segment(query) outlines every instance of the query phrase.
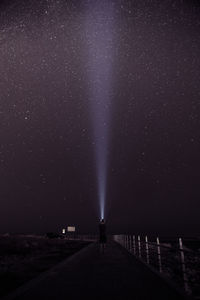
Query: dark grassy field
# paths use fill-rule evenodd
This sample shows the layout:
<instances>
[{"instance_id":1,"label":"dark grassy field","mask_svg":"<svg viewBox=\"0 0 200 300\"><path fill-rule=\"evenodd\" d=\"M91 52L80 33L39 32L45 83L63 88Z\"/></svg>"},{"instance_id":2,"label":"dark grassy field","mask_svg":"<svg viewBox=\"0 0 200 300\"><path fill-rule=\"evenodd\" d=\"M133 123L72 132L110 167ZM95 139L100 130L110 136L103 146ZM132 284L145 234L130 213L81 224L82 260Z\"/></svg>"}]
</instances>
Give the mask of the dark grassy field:
<instances>
[{"instance_id":1,"label":"dark grassy field","mask_svg":"<svg viewBox=\"0 0 200 300\"><path fill-rule=\"evenodd\" d=\"M1 281L0 290L0 297L4 296L26 282L33 278L38 276L42 272L46 271L61 261L88 245L88 242L73 240L62 239L58 238L50 239L44 236L24 235L15 235L11 236L7 235L0 235L0 283Z\"/></svg>"}]
</instances>

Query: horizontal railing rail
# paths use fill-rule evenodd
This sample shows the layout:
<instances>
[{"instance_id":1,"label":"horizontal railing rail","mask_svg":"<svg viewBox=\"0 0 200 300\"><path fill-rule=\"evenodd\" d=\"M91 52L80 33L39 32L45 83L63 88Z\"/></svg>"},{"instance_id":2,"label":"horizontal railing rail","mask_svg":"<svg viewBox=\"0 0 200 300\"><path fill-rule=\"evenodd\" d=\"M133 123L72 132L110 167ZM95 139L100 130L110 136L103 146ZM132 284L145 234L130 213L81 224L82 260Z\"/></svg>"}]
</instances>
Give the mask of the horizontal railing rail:
<instances>
[{"instance_id":1,"label":"horizontal railing rail","mask_svg":"<svg viewBox=\"0 0 200 300\"><path fill-rule=\"evenodd\" d=\"M66 235L66 238L71 238L76 240L91 241L97 241L98 237L97 235L93 234L77 234L70 236L71 235Z\"/></svg>"}]
</instances>

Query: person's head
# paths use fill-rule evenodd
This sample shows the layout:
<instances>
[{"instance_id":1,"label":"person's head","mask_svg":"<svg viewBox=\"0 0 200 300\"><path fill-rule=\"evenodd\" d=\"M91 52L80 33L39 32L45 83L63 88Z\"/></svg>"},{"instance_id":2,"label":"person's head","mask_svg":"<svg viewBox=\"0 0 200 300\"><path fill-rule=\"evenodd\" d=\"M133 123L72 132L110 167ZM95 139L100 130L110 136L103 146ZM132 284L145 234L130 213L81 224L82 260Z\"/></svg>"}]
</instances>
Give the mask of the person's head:
<instances>
[{"instance_id":1,"label":"person's head","mask_svg":"<svg viewBox=\"0 0 200 300\"><path fill-rule=\"evenodd\" d=\"M100 223L105 223L105 219L104 221L103 217L100 221Z\"/></svg>"}]
</instances>

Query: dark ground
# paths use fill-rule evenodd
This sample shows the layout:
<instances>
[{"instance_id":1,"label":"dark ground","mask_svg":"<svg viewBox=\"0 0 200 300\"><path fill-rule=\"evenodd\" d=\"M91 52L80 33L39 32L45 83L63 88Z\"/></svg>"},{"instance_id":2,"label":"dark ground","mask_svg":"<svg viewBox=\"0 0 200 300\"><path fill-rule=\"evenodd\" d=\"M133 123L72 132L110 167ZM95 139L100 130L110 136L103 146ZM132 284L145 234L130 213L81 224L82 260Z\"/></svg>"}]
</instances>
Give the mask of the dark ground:
<instances>
[{"instance_id":1,"label":"dark ground","mask_svg":"<svg viewBox=\"0 0 200 300\"><path fill-rule=\"evenodd\" d=\"M17 235L11 236L0 236L0 297L5 295L34 278L39 276L43 272L51 268L56 264L78 251L85 246L88 245L88 242L67 240L65 239L49 239L42 236L34 236Z\"/></svg>"},{"instance_id":2,"label":"dark ground","mask_svg":"<svg viewBox=\"0 0 200 300\"><path fill-rule=\"evenodd\" d=\"M48 272L42 277L34 280L7 299L20 300L45 299L67 299L71 300L76 299L124 299L144 300L148 299L177 300L184 299L161 279L157 275L153 273L144 265L132 256L124 249L119 245L113 242L109 242L104 253L100 251L98 243L95 243L87 247L66 260L58 266Z\"/></svg>"}]
</instances>

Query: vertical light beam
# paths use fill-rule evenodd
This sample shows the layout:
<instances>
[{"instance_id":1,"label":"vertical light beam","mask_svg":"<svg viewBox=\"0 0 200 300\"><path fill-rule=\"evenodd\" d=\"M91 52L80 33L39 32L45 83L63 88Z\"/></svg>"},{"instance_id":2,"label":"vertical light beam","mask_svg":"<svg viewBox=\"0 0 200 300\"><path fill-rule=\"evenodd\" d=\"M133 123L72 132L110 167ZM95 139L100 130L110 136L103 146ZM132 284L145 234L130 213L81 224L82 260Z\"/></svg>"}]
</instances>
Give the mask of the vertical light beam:
<instances>
[{"instance_id":1,"label":"vertical light beam","mask_svg":"<svg viewBox=\"0 0 200 300\"><path fill-rule=\"evenodd\" d=\"M112 76L113 42L113 3L108 0L94 1L87 0L86 19L86 38L87 42L88 64L89 99L90 105L94 138L95 153L97 177L97 184L100 209L100 217L104 219L105 209L106 187L107 177L109 137L110 119L110 109L112 86Z\"/></svg>"}]
</instances>

